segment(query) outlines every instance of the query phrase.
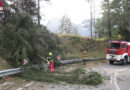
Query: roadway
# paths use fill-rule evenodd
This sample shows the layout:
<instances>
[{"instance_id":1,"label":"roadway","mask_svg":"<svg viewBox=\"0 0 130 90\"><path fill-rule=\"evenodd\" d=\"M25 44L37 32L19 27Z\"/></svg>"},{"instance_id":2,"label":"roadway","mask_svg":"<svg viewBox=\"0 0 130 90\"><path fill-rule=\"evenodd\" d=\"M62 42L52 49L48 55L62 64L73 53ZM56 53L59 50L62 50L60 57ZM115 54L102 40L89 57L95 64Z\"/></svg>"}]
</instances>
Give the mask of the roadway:
<instances>
[{"instance_id":1,"label":"roadway","mask_svg":"<svg viewBox=\"0 0 130 90\"><path fill-rule=\"evenodd\" d=\"M14 85L16 86L13 86L9 89L6 90L130 90L130 64L128 65L118 65L120 64L111 65L107 63L97 64L97 63L89 65L89 62L88 65L82 67L87 70L85 71L87 72L91 70L96 71L100 73L104 76L104 82L101 84L97 86L81 85L77 85L67 84L63 82L64 83L58 84L53 84L38 82L33 81L29 82L23 81L24 80L19 81L15 80L17 81L12 81L4 82L0 84L1 89L3 88L1 87ZM73 67L70 66L69 68L71 67L71 69L75 66L71 66ZM67 67L66 69L68 70Z\"/></svg>"}]
</instances>

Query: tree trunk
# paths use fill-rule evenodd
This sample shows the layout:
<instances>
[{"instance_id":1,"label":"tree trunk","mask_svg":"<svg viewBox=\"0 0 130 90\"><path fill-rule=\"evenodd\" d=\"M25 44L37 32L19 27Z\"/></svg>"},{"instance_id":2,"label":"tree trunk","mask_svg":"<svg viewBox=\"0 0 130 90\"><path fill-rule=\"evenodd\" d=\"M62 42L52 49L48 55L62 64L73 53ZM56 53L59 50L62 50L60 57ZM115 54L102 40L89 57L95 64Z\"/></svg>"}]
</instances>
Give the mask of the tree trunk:
<instances>
[{"instance_id":1,"label":"tree trunk","mask_svg":"<svg viewBox=\"0 0 130 90\"><path fill-rule=\"evenodd\" d=\"M90 0L90 13L91 17L90 26L91 38L92 40L93 36L93 18L92 5L92 0Z\"/></svg>"},{"instance_id":2,"label":"tree trunk","mask_svg":"<svg viewBox=\"0 0 130 90\"><path fill-rule=\"evenodd\" d=\"M107 2L108 6L108 31L109 29L108 34L110 40L112 36L111 29L111 24L110 11L110 1L108 0L108 4Z\"/></svg>"},{"instance_id":3,"label":"tree trunk","mask_svg":"<svg viewBox=\"0 0 130 90\"><path fill-rule=\"evenodd\" d=\"M38 26L40 26L40 0L38 0L38 17L37 15L38 19Z\"/></svg>"}]
</instances>

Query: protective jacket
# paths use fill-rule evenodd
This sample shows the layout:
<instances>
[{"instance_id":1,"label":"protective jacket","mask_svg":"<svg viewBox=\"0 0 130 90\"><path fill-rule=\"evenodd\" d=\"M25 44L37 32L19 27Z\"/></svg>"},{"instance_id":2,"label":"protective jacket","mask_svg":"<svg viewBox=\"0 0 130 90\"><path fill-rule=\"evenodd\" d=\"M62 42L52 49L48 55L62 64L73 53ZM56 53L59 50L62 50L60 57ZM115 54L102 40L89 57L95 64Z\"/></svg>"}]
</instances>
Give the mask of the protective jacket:
<instances>
[{"instance_id":1,"label":"protective jacket","mask_svg":"<svg viewBox=\"0 0 130 90\"><path fill-rule=\"evenodd\" d=\"M49 62L53 62L53 59L51 55L50 54L47 58L47 59Z\"/></svg>"},{"instance_id":2,"label":"protective jacket","mask_svg":"<svg viewBox=\"0 0 130 90\"><path fill-rule=\"evenodd\" d=\"M83 58L83 59L87 59L87 55L84 53L82 54Z\"/></svg>"}]
</instances>

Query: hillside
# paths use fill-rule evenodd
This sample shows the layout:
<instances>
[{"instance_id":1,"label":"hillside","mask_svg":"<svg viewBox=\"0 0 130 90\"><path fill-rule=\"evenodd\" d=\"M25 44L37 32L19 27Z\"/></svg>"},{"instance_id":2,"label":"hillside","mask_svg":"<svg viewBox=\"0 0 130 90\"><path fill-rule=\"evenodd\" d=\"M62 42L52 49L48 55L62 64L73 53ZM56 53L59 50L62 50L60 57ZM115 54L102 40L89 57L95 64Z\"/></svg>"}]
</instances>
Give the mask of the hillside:
<instances>
[{"instance_id":1,"label":"hillside","mask_svg":"<svg viewBox=\"0 0 130 90\"><path fill-rule=\"evenodd\" d=\"M78 58L82 58L82 53L84 50L88 52L87 53L88 58L103 57L105 57L106 52L107 42L106 40L92 40L86 37L76 36L63 35L59 35L59 36L63 43L65 49L63 58L66 59Z\"/></svg>"},{"instance_id":2,"label":"hillside","mask_svg":"<svg viewBox=\"0 0 130 90\"><path fill-rule=\"evenodd\" d=\"M62 52L61 55L63 60L68 59L81 59L82 57L82 53L84 50L87 51L87 57L89 58L104 57L105 57L106 52L106 48L107 44L106 41L102 40L104 41L96 40L92 40L86 37L77 36L67 35L58 35L59 38L61 43L59 45L60 49L56 48L57 49L57 53ZM8 61L3 59L3 58L0 58L0 70L2 70L11 68L11 67L8 63L10 62L6 62ZM56 55L53 57L57 58L55 57L57 56L54 51L53 54L54 55Z\"/></svg>"}]
</instances>

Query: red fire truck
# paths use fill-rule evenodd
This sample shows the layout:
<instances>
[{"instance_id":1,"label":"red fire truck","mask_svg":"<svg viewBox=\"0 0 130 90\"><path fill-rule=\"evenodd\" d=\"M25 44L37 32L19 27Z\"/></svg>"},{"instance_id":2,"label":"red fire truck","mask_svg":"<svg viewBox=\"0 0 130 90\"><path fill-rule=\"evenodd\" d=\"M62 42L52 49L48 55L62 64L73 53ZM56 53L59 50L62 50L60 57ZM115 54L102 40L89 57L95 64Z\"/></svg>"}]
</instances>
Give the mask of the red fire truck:
<instances>
[{"instance_id":1,"label":"red fire truck","mask_svg":"<svg viewBox=\"0 0 130 90\"><path fill-rule=\"evenodd\" d=\"M130 42L123 41L119 40L112 40L108 41L107 53L106 57L107 61L108 59L110 64L114 64L114 62L122 62L120 63L124 65L130 62Z\"/></svg>"},{"instance_id":2,"label":"red fire truck","mask_svg":"<svg viewBox=\"0 0 130 90\"><path fill-rule=\"evenodd\" d=\"M0 0L0 13L4 13L3 10L4 10L3 6L5 5L5 1L4 0Z\"/></svg>"}]
</instances>

